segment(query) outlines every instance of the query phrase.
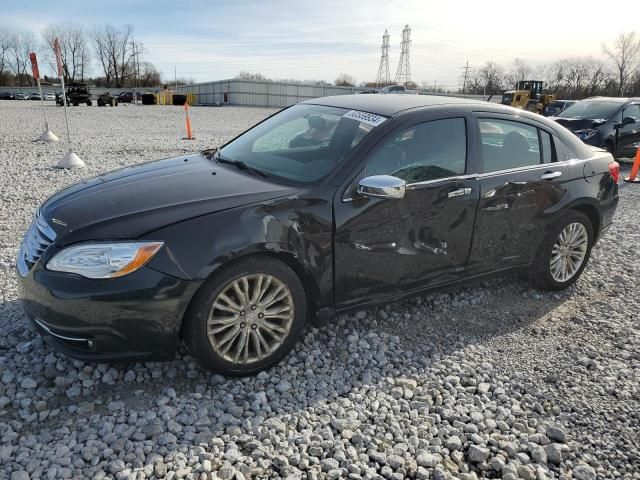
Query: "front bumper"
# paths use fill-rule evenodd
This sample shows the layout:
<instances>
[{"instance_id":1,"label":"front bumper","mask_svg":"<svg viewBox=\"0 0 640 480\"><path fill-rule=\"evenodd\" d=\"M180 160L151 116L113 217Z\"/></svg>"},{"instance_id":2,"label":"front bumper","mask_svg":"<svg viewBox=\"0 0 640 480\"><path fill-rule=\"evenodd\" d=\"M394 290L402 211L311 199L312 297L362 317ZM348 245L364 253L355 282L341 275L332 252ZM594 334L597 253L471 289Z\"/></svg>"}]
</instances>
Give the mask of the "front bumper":
<instances>
[{"instance_id":1,"label":"front bumper","mask_svg":"<svg viewBox=\"0 0 640 480\"><path fill-rule=\"evenodd\" d=\"M188 304L199 283L175 278L146 266L131 274L120 278L97 280L87 279L78 275L47 271L39 262L25 277L19 276L22 300L25 312L43 338L55 348L72 357L84 360L98 361L160 360L173 358L179 339L179 332L182 319Z\"/></svg>"}]
</instances>

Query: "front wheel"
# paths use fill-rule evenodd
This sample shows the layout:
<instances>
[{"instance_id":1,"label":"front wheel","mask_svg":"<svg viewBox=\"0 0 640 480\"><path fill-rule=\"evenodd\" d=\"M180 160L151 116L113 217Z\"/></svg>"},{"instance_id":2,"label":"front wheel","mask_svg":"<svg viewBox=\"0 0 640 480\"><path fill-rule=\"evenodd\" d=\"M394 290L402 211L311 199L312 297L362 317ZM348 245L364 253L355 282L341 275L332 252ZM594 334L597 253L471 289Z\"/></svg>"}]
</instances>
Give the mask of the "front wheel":
<instances>
[{"instance_id":1,"label":"front wheel","mask_svg":"<svg viewBox=\"0 0 640 480\"><path fill-rule=\"evenodd\" d=\"M540 288L553 291L565 289L577 281L588 262L590 255L594 236L592 224L586 215L577 211L569 211L562 214L555 227L545 237L538 251L531 269L533 281Z\"/></svg>"},{"instance_id":2,"label":"front wheel","mask_svg":"<svg viewBox=\"0 0 640 480\"><path fill-rule=\"evenodd\" d=\"M208 280L195 297L185 319L184 338L191 352L204 368L224 374L236 376L253 374L273 366L286 356L294 346L304 327L306 316L306 298L304 289L297 275L284 263L268 257L253 257L233 264Z\"/></svg>"}]
</instances>

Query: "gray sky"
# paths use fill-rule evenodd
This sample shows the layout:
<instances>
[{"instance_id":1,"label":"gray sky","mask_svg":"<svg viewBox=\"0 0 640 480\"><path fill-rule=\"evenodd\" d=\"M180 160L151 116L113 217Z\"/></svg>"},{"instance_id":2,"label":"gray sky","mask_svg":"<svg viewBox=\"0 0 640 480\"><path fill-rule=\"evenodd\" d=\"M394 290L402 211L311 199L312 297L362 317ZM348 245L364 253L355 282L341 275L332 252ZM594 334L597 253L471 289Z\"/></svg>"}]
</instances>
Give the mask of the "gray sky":
<instances>
[{"instance_id":1,"label":"gray sky","mask_svg":"<svg viewBox=\"0 0 640 480\"><path fill-rule=\"evenodd\" d=\"M640 2L636 0L618 0L607 5L602 0L562 1L539 0L534 2L494 1L482 2L472 1L388 0L384 1L324 0L231 0L175 2L167 0L141 1L112 0L103 2L61 0L57 2L38 0L15 2L7 0L2 7L0 25L33 30L38 34L47 23L72 20L90 29L106 21L117 25L128 23L133 24L136 37L147 49L146 59L154 63L167 78L173 78L175 65L179 76L201 81L234 77L241 71L259 72L273 78L319 79L332 81L342 72L350 74L358 81L374 81L378 70L382 33L388 28L391 37L390 70L394 77L400 52L401 31L406 23L412 27L411 64L413 81L457 87L462 65L468 60L474 66L490 60L507 65L518 56L533 64L551 61L568 56L601 56L601 42L611 42L619 31L640 30ZM518 5L535 5L526 9L517 9Z\"/></svg>"}]
</instances>

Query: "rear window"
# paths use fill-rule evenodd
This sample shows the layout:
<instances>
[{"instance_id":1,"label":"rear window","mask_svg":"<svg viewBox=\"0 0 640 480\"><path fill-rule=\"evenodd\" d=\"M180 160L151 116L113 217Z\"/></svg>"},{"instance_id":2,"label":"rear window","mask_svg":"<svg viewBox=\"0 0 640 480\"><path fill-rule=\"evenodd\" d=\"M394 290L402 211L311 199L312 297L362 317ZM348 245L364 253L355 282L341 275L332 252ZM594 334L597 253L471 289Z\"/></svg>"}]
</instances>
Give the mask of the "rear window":
<instances>
[{"instance_id":1,"label":"rear window","mask_svg":"<svg viewBox=\"0 0 640 480\"><path fill-rule=\"evenodd\" d=\"M538 129L533 126L519 122L499 119L479 119L482 142L482 148L485 172L490 172L540 164L542 159Z\"/></svg>"}]
</instances>

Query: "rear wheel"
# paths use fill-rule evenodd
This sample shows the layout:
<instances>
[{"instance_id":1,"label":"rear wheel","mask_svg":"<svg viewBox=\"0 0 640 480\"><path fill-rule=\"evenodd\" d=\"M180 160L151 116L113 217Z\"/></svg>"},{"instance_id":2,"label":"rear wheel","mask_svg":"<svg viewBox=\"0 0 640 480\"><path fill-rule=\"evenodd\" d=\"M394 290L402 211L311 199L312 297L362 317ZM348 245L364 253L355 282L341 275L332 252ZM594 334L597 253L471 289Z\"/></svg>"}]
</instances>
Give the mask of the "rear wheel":
<instances>
[{"instance_id":1,"label":"rear wheel","mask_svg":"<svg viewBox=\"0 0 640 480\"><path fill-rule=\"evenodd\" d=\"M271 367L285 357L295 344L304 327L306 316L306 301L304 289L297 275L286 265L276 259L252 257L246 260L240 260L207 281L195 298L185 320L184 337L191 352L203 367L227 375L249 375Z\"/></svg>"},{"instance_id":2,"label":"rear wheel","mask_svg":"<svg viewBox=\"0 0 640 480\"><path fill-rule=\"evenodd\" d=\"M539 287L546 290L562 290L575 283L588 263L594 236L593 228L587 216L580 212L571 210L562 214L556 225L544 239L538 251L531 269L533 281Z\"/></svg>"}]
</instances>

